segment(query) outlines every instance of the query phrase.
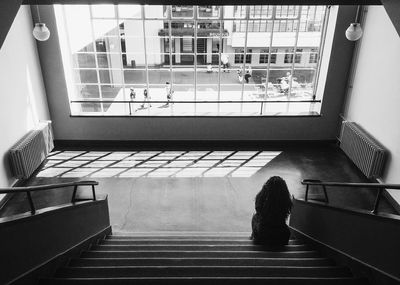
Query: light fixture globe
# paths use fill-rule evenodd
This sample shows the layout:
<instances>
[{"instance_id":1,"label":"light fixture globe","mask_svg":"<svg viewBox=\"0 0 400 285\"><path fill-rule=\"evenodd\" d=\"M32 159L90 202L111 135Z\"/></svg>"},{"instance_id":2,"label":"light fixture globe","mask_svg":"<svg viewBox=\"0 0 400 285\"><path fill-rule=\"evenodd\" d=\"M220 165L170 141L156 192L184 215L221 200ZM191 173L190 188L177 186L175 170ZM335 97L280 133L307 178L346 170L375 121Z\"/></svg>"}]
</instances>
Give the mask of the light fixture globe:
<instances>
[{"instance_id":1,"label":"light fixture globe","mask_svg":"<svg viewBox=\"0 0 400 285\"><path fill-rule=\"evenodd\" d=\"M48 40L50 36L50 32L48 28L47 28L45 23L36 23L34 28L33 31L33 35L35 38L36 39L40 41L44 41Z\"/></svg>"},{"instance_id":2,"label":"light fixture globe","mask_svg":"<svg viewBox=\"0 0 400 285\"><path fill-rule=\"evenodd\" d=\"M351 23L349 27L347 29L345 33L347 39L351 41L356 41L360 39L363 33L360 23Z\"/></svg>"}]
</instances>

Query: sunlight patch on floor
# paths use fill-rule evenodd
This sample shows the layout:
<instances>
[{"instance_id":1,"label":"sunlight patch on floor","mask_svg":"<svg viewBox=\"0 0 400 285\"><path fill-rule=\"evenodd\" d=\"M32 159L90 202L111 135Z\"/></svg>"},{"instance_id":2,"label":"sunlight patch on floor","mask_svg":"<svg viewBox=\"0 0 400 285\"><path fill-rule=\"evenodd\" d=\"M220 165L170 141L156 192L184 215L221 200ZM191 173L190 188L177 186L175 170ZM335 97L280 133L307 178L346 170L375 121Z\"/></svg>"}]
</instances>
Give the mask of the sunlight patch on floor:
<instances>
[{"instance_id":1,"label":"sunlight patch on floor","mask_svg":"<svg viewBox=\"0 0 400 285\"><path fill-rule=\"evenodd\" d=\"M79 151L57 151L50 154L44 167L38 174L37 177L59 177L68 178L93 177L102 178L119 177L123 178L140 177L149 177L153 178L174 177L180 178L187 177L251 177L282 152L280 151L157 151L115 152Z\"/></svg>"}]
</instances>

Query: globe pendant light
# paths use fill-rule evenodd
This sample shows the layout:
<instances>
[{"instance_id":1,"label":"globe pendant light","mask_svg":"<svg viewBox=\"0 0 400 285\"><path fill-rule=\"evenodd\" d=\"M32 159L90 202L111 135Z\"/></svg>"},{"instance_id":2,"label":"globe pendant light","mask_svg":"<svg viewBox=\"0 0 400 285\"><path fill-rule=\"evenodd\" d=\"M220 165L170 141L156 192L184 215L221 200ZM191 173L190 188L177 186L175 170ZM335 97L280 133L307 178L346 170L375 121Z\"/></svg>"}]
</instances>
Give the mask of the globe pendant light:
<instances>
[{"instance_id":1,"label":"globe pendant light","mask_svg":"<svg viewBox=\"0 0 400 285\"><path fill-rule=\"evenodd\" d=\"M347 29L345 35L346 33L346 38L351 41L356 41L360 39L363 33L360 23L351 23L349 27Z\"/></svg>"},{"instance_id":2,"label":"globe pendant light","mask_svg":"<svg viewBox=\"0 0 400 285\"><path fill-rule=\"evenodd\" d=\"M359 40L362 36L363 32L360 23L360 18L361 10L359 5L357 8L357 12L355 22L350 24L345 33L347 39L351 41L355 41Z\"/></svg>"},{"instance_id":3,"label":"globe pendant light","mask_svg":"<svg viewBox=\"0 0 400 285\"><path fill-rule=\"evenodd\" d=\"M38 5L36 5L38 16L39 22L34 24L36 25L35 26L33 30L33 35L37 41L44 41L48 40L50 36L50 32L45 23L41 23L40 15Z\"/></svg>"}]
</instances>

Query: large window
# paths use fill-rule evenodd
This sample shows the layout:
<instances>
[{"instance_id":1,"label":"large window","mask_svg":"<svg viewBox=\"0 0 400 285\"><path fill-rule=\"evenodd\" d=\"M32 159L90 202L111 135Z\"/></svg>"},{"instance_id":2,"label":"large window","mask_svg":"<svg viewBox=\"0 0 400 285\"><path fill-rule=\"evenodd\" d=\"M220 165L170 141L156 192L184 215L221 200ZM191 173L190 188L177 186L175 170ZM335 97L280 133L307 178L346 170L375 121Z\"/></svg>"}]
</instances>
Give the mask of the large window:
<instances>
[{"instance_id":1,"label":"large window","mask_svg":"<svg viewBox=\"0 0 400 285\"><path fill-rule=\"evenodd\" d=\"M208 6L174 5L170 6L140 5L57 5L56 9L60 40L69 91L72 115L127 116L246 116L315 114L319 111L320 101L314 100L326 11L326 6Z\"/></svg>"}]
</instances>

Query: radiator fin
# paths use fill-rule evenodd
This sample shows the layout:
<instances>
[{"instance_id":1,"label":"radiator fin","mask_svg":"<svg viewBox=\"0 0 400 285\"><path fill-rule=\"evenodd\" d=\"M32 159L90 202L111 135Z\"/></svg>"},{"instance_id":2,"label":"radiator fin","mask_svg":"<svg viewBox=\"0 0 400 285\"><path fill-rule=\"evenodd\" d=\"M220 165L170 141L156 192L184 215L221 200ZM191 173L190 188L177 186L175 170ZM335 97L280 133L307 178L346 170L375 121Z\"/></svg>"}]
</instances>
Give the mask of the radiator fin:
<instances>
[{"instance_id":1,"label":"radiator fin","mask_svg":"<svg viewBox=\"0 0 400 285\"><path fill-rule=\"evenodd\" d=\"M340 147L364 174L368 178L374 178L381 177L386 157L386 149L362 128L353 122L344 121L342 126Z\"/></svg>"},{"instance_id":2,"label":"radiator fin","mask_svg":"<svg viewBox=\"0 0 400 285\"><path fill-rule=\"evenodd\" d=\"M29 178L32 174L40 165L44 161L48 154L53 148L53 139L50 122L40 123L36 130L31 130L16 143L10 150L10 162L12 173L15 178L25 179Z\"/></svg>"}]
</instances>

